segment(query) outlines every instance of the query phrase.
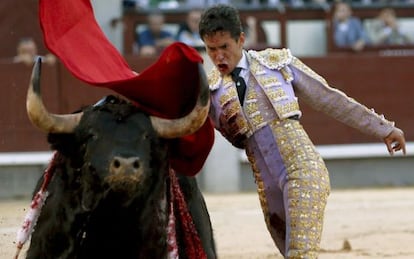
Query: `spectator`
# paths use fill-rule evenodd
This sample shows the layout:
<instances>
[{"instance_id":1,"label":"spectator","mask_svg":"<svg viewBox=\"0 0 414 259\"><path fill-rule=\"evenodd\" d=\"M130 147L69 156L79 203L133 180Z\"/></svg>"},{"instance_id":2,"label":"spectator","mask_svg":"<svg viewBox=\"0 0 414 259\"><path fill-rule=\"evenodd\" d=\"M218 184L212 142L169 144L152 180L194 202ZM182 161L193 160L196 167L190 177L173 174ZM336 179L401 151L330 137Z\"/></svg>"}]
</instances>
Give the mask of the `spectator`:
<instances>
[{"instance_id":1,"label":"spectator","mask_svg":"<svg viewBox=\"0 0 414 259\"><path fill-rule=\"evenodd\" d=\"M20 41L18 42L16 51L17 53L13 60L14 63L23 63L27 65L33 65L36 60L38 57L42 58L42 61L49 64L54 64L56 61L56 57L51 54L47 54L44 56L39 56L38 54L38 50L37 45L33 38L27 37L20 39Z\"/></svg>"},{"instance_id":2,"label":"spectator","mask_svg":"<svg viewBox=\"0 0 414 259\"><path fill-rule=\"evenodd\" d=\"M351 7L348 3L342 2L338 2L335 6L333 21L334 29L334 41L337 47L351 47L355 51L361 51L365 46L368 40L367 39L366 33L359 18L353 16Z\"/></svg>"},{"instance_id":3,"label":"spectator","mask_svg":"<svg viewBox=\"0 0 414 259\"><path fill-rule=\"evenodd\" d=\"M370 38L370 42L374 45L401 45L410 44L411 41L407 34L403 32L403 31L399 26L395 12L392 8L383 8L380 12L376 18L372 21L367 23L367 32Z\"/></svg>"},{"instance_id":4,"label":"spectator","mask_svg":"<svg viewBox=\"0 0 414 259\"><path fill-rule=\"evenodd\" d=\"M138 37L136 41L139 49L139 54L143 56L150 56L157 55L167 46L175 41L172 33L169 32L163 28L165 23L164 16L160 13L153 13L148 15L147 24L147 28L138 34Z\"/></svg>"},{"instance_id":5,"label":"spectator","mask_svg":"<svg viewBox=\"0 0 414 259\"><path fill-rule=\"evenodd\" d=\"M128 8L135 7L137 3L136 2L138 1L134 0L123 0L122 3L122 4L124 8Z\"/></svg>"},{"instance_id":6,"label":"spectator","mask_svg":"<svg viewBox=\"0 0 414 259\"><path fill-rule=\"evenodd\" d=\"M199 32L199 24L202 12L201 10L197 9L192 9L187 15L186 22L181 25L178 31L176 36L177 40L195 48L198 50L204 49L204 44L200 37Z\"/></svg>"},{"instance_id":7,"label":"spectator","mask_svg":"<svg viewBox=\"0 0 414 259\"><path fill-rule=\"evenodd\" d=\"M129 8L134 9L134 8L138 9L142 8L146 8L150 6L150 0L123 0L123 7L127 9Z\"/></svg>"}]
</instances>

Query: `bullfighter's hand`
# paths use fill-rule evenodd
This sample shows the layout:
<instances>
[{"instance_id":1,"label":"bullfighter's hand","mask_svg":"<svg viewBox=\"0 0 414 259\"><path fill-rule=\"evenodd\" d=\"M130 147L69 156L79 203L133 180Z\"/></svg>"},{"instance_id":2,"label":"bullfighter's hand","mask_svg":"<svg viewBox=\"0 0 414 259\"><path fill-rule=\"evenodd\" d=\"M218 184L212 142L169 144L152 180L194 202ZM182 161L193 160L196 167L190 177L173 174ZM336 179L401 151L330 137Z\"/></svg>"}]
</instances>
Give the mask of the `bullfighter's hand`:
<instances>
[{"instance_id":1,"label":"bullfighter's hand","mask_svg":"<svg viewBox=\"0 0 414 259\"><path fill-rule=\"evenodd\" d=\"M394 128L392 132L386 137L383 140L387 147L389 153L392 155L397 151L402 150L402 151L405 156L406 152L406 143L404 135L404 133L401 129L397 128Z\"/></svg>"}]
</instances>

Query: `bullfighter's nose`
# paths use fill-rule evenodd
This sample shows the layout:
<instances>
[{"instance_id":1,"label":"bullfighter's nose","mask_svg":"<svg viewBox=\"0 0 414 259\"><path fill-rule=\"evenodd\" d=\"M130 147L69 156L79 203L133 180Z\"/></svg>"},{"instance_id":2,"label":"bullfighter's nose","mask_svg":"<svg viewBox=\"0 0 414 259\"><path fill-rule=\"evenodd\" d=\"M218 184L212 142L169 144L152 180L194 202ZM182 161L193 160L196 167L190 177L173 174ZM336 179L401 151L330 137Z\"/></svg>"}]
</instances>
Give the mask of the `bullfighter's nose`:
<instances>
[{"instance_id":1,"label":"bullfighter's nose","mask_svg":"<svg viewBox=\"0 0 414 259\"><path fill-rule=\"evenodd\" d=\"M111 162L109 168L111 173L116 174L134 174L139 172L141 166L139 157L131 157L127 158L116 156L115 156Z\"/></svg>"}]
</instances>

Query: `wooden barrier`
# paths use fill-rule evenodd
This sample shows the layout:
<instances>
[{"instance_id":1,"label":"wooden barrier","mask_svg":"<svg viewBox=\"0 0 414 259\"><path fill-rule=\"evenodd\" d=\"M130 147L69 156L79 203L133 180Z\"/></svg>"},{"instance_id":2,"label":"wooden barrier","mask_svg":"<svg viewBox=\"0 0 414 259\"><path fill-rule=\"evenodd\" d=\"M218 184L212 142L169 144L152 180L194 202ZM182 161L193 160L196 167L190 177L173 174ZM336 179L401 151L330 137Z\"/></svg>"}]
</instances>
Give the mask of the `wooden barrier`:
<instances>
[{"instance_id":1,"label":"wooden barrier","mask_svg":"<svg viewBox=\"0 0 414 259\"><path fill-rule=\"evenodd\" d=\"M414 103L411 95L414 76L411 68L414 64L414 57L406 56L379 56L374 54L361 56L349 55L345 53L318 58L303 58L302 60L327 80L330 85L344 91L350 96L364 104L369 108L374 108L379 114L384 114L386 118L395 121L397 126L404 130L407 140L413 141L414 137L414 122L412 119L414 115ZM326 144L339 144L373 142L377 142L378 139L367 136L336 121L325 115L311 109L306 104L302 103L303 118L302 121L309 134L317 145Z\"/></svg>"},{"instance_id":2,"label":"wooden barrier","mask_svg":"<svg viewBox=\"0 0 414 259\"><path fill-rule=\"evenodd\" d=\"M0 97L0 108L3 112L0 118L0 152L35 151L41 151L49 149L46 139L46 134L34 127L28 119L26 111L26 95L31 75L32 67L21 64L17 64L4 62L0 62L0 79L2 83L2 94ZM43 100L45 105L50 112L63 114L74 112L87 105L93 104L103 97L109 94L119 95L112 91L104 88L94 87L86 84L80 81L71 74L60 62L54 65L42 64L41 88ZM154 62L155 58L140 58L139 62L131 62L131 68L136 71L142 71Z\"/></svg>"},{"instance_id":3,"label":"wooden barrier","mask_svg":"<svg viewBox=\"0 0 414 259\"><path fill-rule=\"evenodd\" d=\"M25 151L44 150L48 148L46 143L44 134L32 126L27 116L26 109L26 95L30 79L31 67L21 64L0 64L0 76L2 84L2 94L0 97L0 109L2 110L0 134L0 151L4 152L11 151ZM56 67L44 66L43 70L42 85L42 90L44 98L47 102L47 107L52 111L57 111L59 108L58 89L53 86L58 84L58 79L56 71Z\"/></svg>"}]
</instances>

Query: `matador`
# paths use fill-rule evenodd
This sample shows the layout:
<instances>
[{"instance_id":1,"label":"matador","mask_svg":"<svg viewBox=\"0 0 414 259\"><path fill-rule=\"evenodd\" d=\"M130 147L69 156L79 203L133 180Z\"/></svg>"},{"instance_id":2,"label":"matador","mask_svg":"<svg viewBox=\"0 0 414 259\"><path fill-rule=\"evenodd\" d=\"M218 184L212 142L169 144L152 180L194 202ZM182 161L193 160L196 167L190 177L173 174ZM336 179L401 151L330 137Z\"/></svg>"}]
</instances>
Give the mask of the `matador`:
<instances>
[{"instance_id":1,"label":"matador","mask_svg":"<svg viewBox=\"0 0 414 259\"><path fill-rule=\"evenodd\" d=\"M211 103L210 116L216 129L234 146L245 150L253 171L264 216L267 227L277 247L286 258L317 258L323 225L324 211L330 189L329 175L324 162L300 122L301 114L298 101L299 97L316 110L321 111L342 122L367 134L383 139L390 153L401 149L405 154L405 141L403 132L382 116L351 98L344 93L332 87L320 76L294 56L288 49L245 50L243 46L245 39L237 10L229 5L217 5L206 9L202 16L200 24L200 35L204 42L207 53L214 65L208 77L211 93ZM238 77L232 78L235 69L239 72ZM238 92L237 88L244 85L245 89Z\"/></svg>"}]
</instances>

